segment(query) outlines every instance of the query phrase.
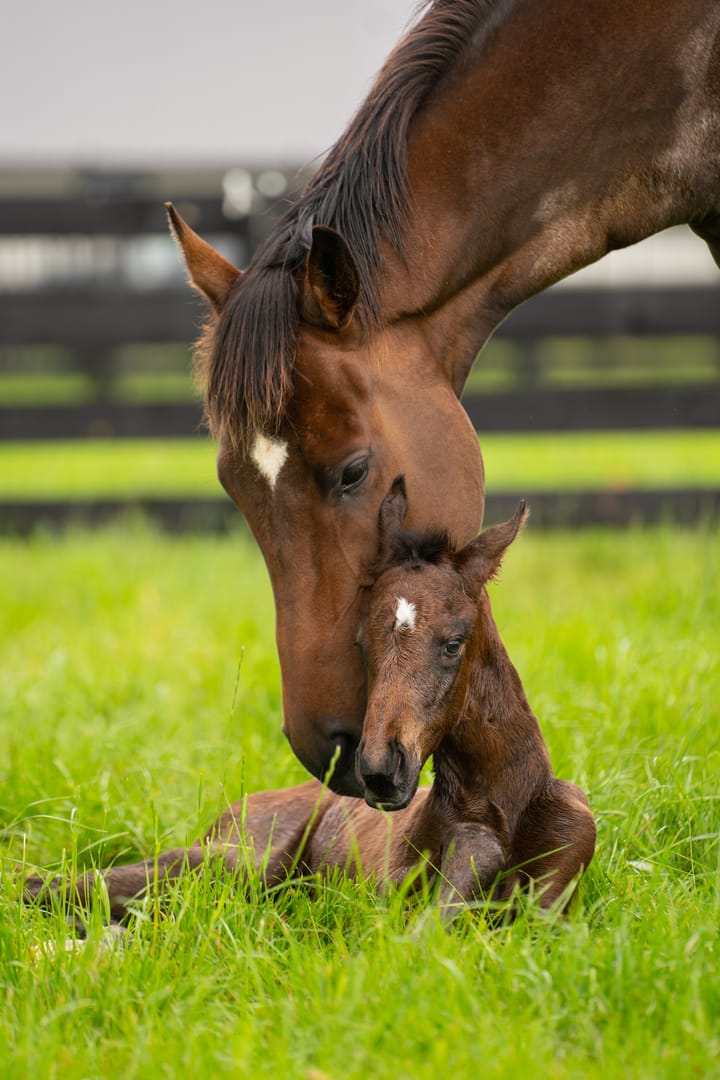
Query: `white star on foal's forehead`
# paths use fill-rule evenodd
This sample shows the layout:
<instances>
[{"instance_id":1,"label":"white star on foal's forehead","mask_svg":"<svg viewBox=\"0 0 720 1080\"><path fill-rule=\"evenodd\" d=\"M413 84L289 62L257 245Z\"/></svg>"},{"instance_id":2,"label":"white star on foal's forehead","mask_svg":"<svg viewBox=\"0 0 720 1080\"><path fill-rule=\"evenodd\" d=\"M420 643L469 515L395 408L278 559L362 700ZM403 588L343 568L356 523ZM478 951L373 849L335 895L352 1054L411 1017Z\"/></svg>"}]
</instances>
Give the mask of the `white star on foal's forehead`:
<instances>
[{"instance_id":1,"label":"white star on foal's forehead","mask_svg":"<svg viewBox=\"0 0 720 1080\"><path fill-rule=\"evenodd\" d=\"M279 474L288 456L288 450L287 443L279 440L272 439L262 434L258 434L253 445L250 456L261 474L267 481L272 492L274 490Z\"/></svg>"},{"instance_id":2,"label":"white star on foal's forehead","mask_svg":"<svg viewBox=\"0 0 720 1080\"><path fill-rule=\"evenodd\" d=\"M395 627L398 629L414 629L416 624L416 607L404 597L400 597L397 601L397 605L395 613Z\"/></svg>"}]
</instances>

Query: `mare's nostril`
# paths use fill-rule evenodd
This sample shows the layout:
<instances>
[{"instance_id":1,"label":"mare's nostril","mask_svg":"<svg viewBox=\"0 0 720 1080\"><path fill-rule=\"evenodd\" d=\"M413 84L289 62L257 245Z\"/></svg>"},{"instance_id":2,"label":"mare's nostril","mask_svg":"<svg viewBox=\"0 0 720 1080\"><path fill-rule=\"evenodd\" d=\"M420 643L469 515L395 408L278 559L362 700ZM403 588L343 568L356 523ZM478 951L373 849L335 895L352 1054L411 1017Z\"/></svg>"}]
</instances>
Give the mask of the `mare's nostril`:
<instances>
[{"instance_id":1,"label":"mare's nostril","mask_svg":"<svg viewBox=\"0 0 720 1080\"><path fill-rule=\"evenodd\" d=\"M338 768L339 767L345 768L353 765L358 745L358 739L356 735L346 730L336 730L329 732L329 742L333 749L329 760L335 757Z\"/></svg>"},{"instance_id":2,"label":"mare's nostril","mask_svg":"<svg viewBox=\"0 0 720 1080\"><path fill-rule=\"evenodd\" d=\"M316 778L327 783L330 789L340 795L363 797L364 791L355 770L355 756L358 739L352 731L330 728L323 742L323 754L313 767L309 763L304 762Z\"/></svg>"},{"instance_id":3,"label":"mare's nostril","mask_svg":"<svg viewBox=\"0 0 720 1080\"><path fill-rule=\"evenodd\" d=\"M339 775L349 770L354 771L354 762L357 743L354 737L345 732L332 733L330 738L331 752L326 764L326 774Z\"/></svg>"},{"instance_id":4,"label":"mare's nostril","mask_svg":"<svg viewBox=\"0 0 720 1080\"><path fill-rule=\"evenodd\" d=\"M346 732L337 732L331 734L331 740L335 747L335 753L338 761L345 760L354 753L356 744L353 738Z\"/></svg>"}]
</instances>

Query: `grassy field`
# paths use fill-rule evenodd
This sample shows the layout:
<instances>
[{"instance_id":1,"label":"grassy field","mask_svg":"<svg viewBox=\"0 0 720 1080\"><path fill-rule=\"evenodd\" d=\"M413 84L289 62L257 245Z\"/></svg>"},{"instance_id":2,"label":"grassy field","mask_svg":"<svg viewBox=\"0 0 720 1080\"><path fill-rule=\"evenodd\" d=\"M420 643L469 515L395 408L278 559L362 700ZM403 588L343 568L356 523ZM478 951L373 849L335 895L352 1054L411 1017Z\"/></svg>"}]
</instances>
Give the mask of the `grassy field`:
<instances>
[{"instance_id":1,"label":"grassy field","mask_svg":"<svg viewBox=\"0 0 720 1080\"><path fill-rule=\"evenodd\" d=\"M488 476L494 489L518 489L524 492L540 489L657 487L677 485L716 487L720 481L720 430L581 433L483 436L481 442ZM0 498L21 499L142 495L208 496L219 492L214 463L216 447L209 439L114 441L110 440L25 443L0 443Z\"/></svg>"},{"instance_id":2,"label":"grassy field","mask_svg":"<svg viewBox=\"0 0 720 1080\"><path fill-rule=\"evenodd\" d=\"M66 951L64 921L18 904L18 871L132 859L193 838L241 791L288 784L304 778L283 737L270 595L258 555L246 537L167 539L142 529L36 537L28 543L0 540L0 747L0 867L0 1077L287 1076L315 1080L372 1076L392 1080L470 1076L635 1077L716 1076L720 1070L720 795L720 544L716 533L661 530L542 535L530 528L508 555L502 581L492 588L496 619L543 727L556 771L586 787L600 827L597 852L571 918L559 923L529 907L512 926L490 932L480 915L466 915L447 934L394 894L382 897L364 885L335 879L312 894L293 886L268 899L235 897L224 883L185 882L168 911L150 907L124 947L103 947L100 910L90 923L88 945L80 952Z\"/></svg>"}]
</instances>

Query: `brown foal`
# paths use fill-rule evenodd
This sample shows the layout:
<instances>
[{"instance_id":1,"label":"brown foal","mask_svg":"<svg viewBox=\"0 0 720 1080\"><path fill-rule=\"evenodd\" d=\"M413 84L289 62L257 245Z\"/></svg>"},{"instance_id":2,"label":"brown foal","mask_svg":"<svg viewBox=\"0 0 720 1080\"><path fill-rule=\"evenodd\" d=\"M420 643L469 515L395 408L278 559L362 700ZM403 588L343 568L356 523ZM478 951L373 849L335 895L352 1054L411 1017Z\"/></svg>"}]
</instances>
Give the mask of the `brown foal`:
<instances>
[{"instance_id":1,"label":"brown foal","mask_svg":"<svg viewBox=\"0 0 720 1080\"><path fill-rule=\"evenodd\" d=\"M184 873L214 863L241 875L250 867L259 871L267 888L293 877L341 868L353 875L372 875L380 882L399 882L419 867L441 878L439 902L443 918L449 921L463 904L478 899L503 900L534 882L542 907L567 907L579 876L594 855L595 824L582 789L553 775L540 729L494 623L486 587L526 518L524 503L509 522L490 528L461 550L454 550L446 534L416 534L401 528L407 505L404 481L398 477L380 508L380 550L367 619L358 636L368 676L368 704L356 764L366 802L334 794L316 780L285 790L255 793L232 805L190 849L174 849L148 861L102 871L113 917L122 918L134 900ZM95 878L90 872L73 885L73 897L81 903L89 902ZM434 755L435 783L418 791L419 773L430 755ZM59 888L57 879L47 888L40 877L25 883L30 897Z\"/></svg>"}]
</instances>

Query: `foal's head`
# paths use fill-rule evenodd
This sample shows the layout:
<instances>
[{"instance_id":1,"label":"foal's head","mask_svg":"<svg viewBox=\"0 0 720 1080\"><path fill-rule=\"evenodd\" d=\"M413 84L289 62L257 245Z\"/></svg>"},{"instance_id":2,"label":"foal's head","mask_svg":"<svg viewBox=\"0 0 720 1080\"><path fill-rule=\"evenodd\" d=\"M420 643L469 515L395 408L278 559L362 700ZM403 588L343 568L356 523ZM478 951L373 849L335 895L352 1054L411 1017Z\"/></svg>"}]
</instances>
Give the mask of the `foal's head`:
<instances>
[{"instance_id":1,"label":"foal's head","mask_svg":"<svg viewBox=\"0 0 720 1080\"><path fill-rule=\"evenodd\" d=\"M418 534L401 529L407 506L404 480L399 476L381 506L378 576L370 595L369 614L359 636L368 672L368 704L356 764L368 804L390 810L403 809L415 795L422 766L457 723L466 694L470 670L480 646L479 601L486 582L498 571L505 550L514 539L527 516L524 501L510 521L487 530L460 551L454 549L446 533Z\"/></svg>"}]
</instances>

